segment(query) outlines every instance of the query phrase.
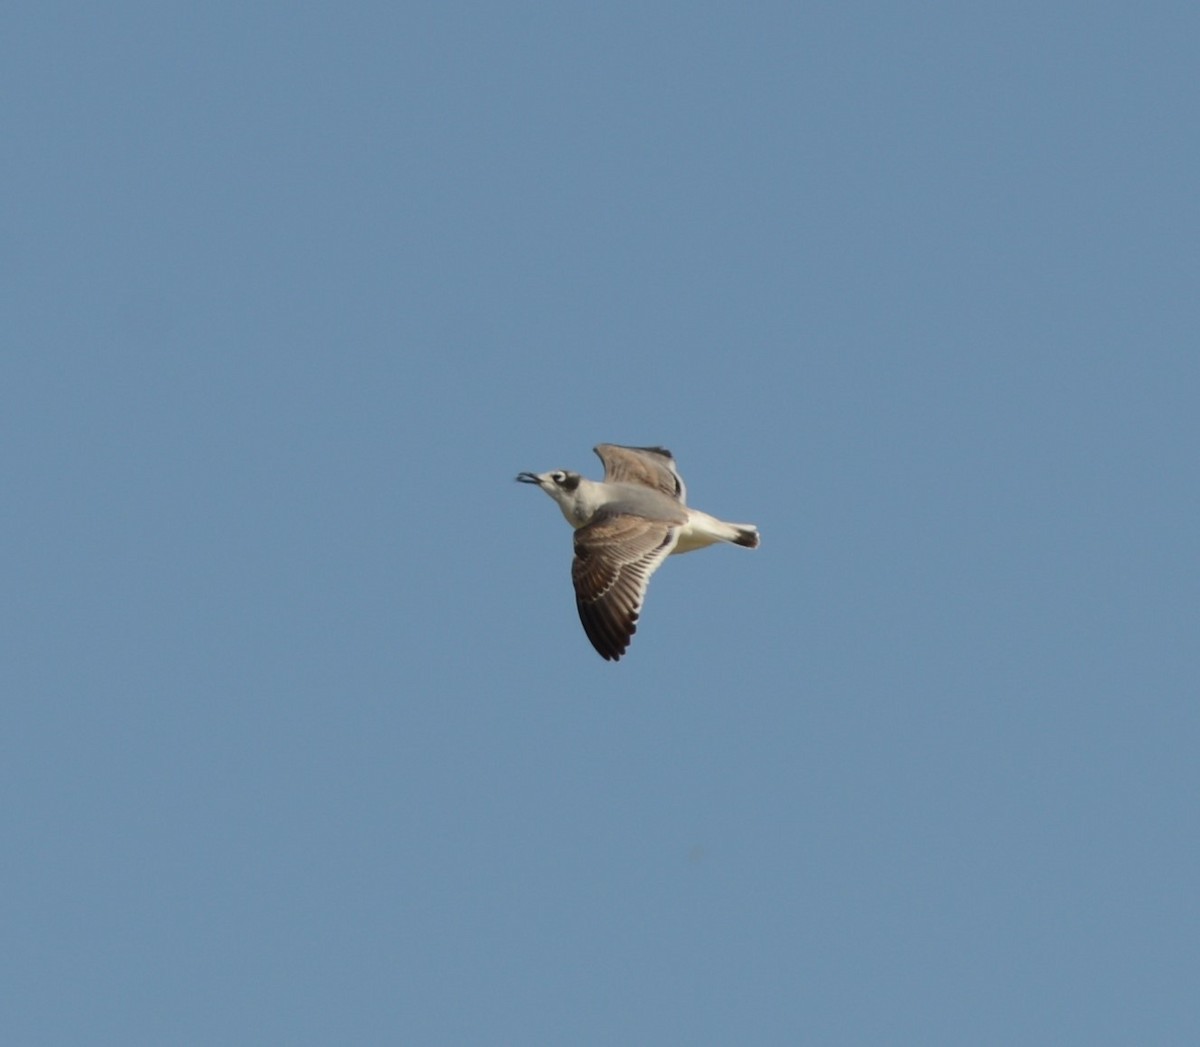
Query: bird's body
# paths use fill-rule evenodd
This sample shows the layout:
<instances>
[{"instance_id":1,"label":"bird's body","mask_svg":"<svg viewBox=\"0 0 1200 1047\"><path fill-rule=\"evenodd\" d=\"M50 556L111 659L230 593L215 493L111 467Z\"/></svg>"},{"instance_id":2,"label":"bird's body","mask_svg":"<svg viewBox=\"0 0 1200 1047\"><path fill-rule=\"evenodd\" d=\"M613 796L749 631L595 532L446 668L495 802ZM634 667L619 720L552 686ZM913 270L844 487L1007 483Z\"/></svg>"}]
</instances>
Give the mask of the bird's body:
<instances>
[{"instance_id":1,"label":"bird's body","mask_svg":"<svg viewBox=\"0 0 1200 1047\"><path fill-rule=\"evenodd\" d=\"M759 544L758 530L753 525L728 523L686 506L686 490L670 452L658 447L646 448L601 444L594 449L606 467L603 482L591 481L577 473L561 470L540 474L520 473L517 480L537 485L552 497L575 532L575 555L572 572L580 618L588 638L603 658L616 661L624 653L634 632L650 576L669 555L692 551L721 541L752 548Z\"/></svg>"}]
</instances>

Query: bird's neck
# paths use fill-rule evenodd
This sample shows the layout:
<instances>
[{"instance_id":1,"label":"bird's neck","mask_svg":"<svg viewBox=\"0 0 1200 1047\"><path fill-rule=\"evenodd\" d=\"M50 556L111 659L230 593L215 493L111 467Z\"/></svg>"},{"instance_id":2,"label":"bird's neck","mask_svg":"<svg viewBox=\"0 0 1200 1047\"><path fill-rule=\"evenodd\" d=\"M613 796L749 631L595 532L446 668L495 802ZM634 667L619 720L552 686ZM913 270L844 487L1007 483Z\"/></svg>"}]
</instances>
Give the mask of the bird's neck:
<instances>
[{"instance_id":1,"label":"bird's neck","mask_svg":"<svg viewBox=\"0 0 1200 1047\"><path fill-rule=\"evenodd\" d=\"M564 516L574 529L587 525L604 500L600 485L586 479L581 479L577 487L567 496L561 499L556 499Z\"/></svg>"}]
</instances>

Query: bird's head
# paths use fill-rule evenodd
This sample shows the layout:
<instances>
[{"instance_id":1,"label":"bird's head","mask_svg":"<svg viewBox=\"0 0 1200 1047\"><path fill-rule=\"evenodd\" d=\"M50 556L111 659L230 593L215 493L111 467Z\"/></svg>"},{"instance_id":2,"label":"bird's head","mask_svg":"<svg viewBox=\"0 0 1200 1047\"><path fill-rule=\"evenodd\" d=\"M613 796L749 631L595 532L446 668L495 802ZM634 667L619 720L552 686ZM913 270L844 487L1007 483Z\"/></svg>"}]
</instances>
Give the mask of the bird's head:
<instances>
[{"instance_id":1,"label":"bird's head","mask_svg":"<svg viewBox=\"0 0 1200 1047\"><path fill-rule=\"evenodd\" d=\"M517 475L516 481L535 485L549 495L559 506L568 521L577 527L583 522L581 518L580 494L581 474L566 470L556 470L542 473L523 472Z\"/></svg>"}]
</instances>

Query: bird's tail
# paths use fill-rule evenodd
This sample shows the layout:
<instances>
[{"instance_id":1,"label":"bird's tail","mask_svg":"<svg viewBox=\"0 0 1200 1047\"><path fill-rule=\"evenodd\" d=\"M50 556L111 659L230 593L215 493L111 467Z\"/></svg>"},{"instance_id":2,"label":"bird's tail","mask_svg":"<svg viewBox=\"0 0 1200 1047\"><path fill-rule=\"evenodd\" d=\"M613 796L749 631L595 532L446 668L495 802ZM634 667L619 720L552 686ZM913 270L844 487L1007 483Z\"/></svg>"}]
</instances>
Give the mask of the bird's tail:
<instances>
[{"instance_id":1,"label":"bird's tail","mask_svg":"<svg viewBox=\"0 0 1200 1047\"><path fill-rule=\"evenodd\" d=\"M729 523L702 512L689 509L689 517L686 525L681 531L673 553L684 553L710 545L716 542L726 542L749 548L756 548L759 544L759 531L754 525Z\"/></svg>"},{"instance_id":2,"label":"bird's tail","mask_svg":"<svg viewBox=\"0 0 1200 1047\"><path fill-rule=\"evenodd\" d=\"M757 526L745 524L733 524L729 526L734 530L734 536L730 539L733 544L748 548L757 548L761 542Z\"/></svg>"}]
</instances>

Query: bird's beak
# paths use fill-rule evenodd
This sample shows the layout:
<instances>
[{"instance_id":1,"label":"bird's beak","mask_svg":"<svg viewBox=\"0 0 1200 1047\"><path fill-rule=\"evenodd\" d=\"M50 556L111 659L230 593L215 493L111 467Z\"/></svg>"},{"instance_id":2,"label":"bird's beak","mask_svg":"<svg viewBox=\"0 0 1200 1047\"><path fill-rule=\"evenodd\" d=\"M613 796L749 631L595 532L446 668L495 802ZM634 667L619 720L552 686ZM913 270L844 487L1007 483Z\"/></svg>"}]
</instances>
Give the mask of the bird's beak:
<instances>
[{"instance_id":1,"label":"bird's beak","mask_svg":"<svg viewBox=\"0 0 1200 1047\"><path fill-rule=\"evenodd\" d=\"M536 474L529 472L522 472L517 475L516 480L518 482L534 484L540 486L540 481Z\"/></svg>"}]
</instances>

